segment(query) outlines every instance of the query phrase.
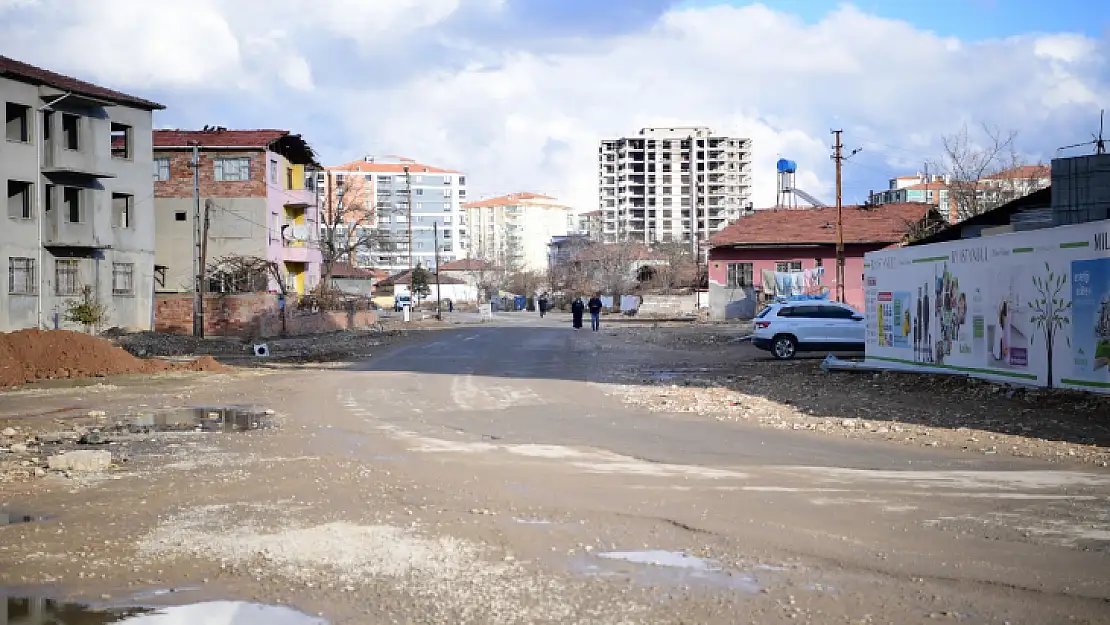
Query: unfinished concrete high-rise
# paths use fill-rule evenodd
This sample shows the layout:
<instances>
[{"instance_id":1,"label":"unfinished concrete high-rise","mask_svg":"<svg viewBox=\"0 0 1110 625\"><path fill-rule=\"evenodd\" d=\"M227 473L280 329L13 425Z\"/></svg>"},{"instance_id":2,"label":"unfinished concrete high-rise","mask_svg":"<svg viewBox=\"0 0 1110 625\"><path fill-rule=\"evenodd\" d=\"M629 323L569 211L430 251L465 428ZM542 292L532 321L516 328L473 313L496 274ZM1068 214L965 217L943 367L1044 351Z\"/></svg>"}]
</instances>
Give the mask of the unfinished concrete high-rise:
<instances>
[{"instance_id":1,"label":"unfinished concrete high-rise","mask_svg":"<svg viewBox=\"0 0 1110 625\"><path fill-rule=\"evenodd\" d=\"M602 140L599 149L599 207L602 213L602 238L604 242L681 242L689 244L692 250L751 206L751 139L717 136L707 127L642 128L637 136Z\"/></svg>"}]
</instances>

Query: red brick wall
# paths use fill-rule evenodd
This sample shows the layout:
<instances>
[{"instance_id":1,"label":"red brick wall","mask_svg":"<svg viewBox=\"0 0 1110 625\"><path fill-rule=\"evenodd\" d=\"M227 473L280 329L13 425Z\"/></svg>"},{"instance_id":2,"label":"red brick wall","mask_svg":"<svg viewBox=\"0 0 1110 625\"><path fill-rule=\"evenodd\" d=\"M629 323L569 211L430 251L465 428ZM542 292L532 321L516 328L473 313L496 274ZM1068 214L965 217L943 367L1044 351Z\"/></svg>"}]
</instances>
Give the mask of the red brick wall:
<instances>
[{"instance_id":1,"label":"red brick wall","mask_svg":"<svg viewBox=\"0 0 1110 625\"><path fill-rule=\"evenodd\" d=\"M202 197L223 197L228 198L267 197L266 177L268 165L266 153L262 151L232 151L206 152L202 149L200 153L200 193ZM170 180L154 182L155 198L193 198L193 171L189 164L192 159L192 151L168 150L155 150L154 158L170 158ZM214 161L217 157L224 158L251 157L250 181L214 181Z\"/></svg>"},{"instance_id":2,"label":"red brick wall","mask_svg":"<svg viewBox=\"0 0 1110 625\"><path fill-rule=\"evenodd\" d=\"M282 334L282 316L276 295L259 293L204 298L205 334L213 336L268 337ZM288 308L285 312L285 332L290 335L311 334L337 330L366 328L378 321L375 311L358 311L352 314L342 312L322 311L315 313ZM155 331L176 334L190 334L192 330L192 312L193 300L191 294L159 294L155 302Z\"/></svg>"}]
</instances>

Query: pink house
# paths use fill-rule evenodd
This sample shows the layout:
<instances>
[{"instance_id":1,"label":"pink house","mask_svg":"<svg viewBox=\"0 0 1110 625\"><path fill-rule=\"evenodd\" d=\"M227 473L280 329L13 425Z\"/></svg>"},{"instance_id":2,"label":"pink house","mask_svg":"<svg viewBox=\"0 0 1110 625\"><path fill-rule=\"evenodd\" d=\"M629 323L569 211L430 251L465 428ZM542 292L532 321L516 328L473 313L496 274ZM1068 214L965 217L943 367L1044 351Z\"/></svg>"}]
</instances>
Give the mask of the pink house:
<instances>
[{"instance_id":1,"label":"pink house","mask_svg":"<svg viewBox=\"0 0 1110 625\"><path fill-rule=\"evenodd\" d=\"M837 295L836 274L837 210L831 207L800 209L764 209L739 219L711 238L708 257L709 303L711 316L716 319L753 318L769 287L763 283L763 272L800 272L813 269L824 270L811 273L817 283L811 283L808 290L828 293L832 300ZM933 207L923 202L873 206L846 206L842 208L845 250L844 287L846 303L860 310L864 307L863 278L863 259L867 252L900 245L924 223L939 219Z\"/></svg>"}]
</instances>

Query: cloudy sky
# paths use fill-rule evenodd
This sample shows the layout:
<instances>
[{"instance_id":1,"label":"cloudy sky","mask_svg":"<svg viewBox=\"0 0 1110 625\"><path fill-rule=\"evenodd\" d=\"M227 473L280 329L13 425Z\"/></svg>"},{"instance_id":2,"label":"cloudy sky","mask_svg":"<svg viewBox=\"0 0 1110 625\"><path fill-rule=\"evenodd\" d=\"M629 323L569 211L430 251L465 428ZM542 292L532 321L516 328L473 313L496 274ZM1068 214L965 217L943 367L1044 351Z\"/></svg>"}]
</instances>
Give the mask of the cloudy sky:
<instances>
[{"instance_id":1,"label":"cloudy sky","mask_svg":"<svg viewBox=\"0 0 1110 625\"><path fill-rule=\"evenodd\" d=\"M769 0L765 3L705 0L0 0L0 53L159 101L169 107L155 116L158 127L286 128L304 135L329 165L372 154L403 154L431 164L465 170L474 196L529 190L553 194L585 210L596 207L596 151L599 138L634 134L644 125L708 125L719 133L753 138L755 203L764 206L774 202L774 161L781 155L799 162L798 186L830 202L833 198L830 128L843 129L845 146L864 149L845 166L845 202L858 201L896 174L913 173L938 156L940 136L982 123L1019 132L1018 145L1030 160L1049 160L1061 146L1091 139L1100 108L1110 105L1110 4L1105 0L865 0L849 4L826 0Z\"/></svg>"}]
</instances>

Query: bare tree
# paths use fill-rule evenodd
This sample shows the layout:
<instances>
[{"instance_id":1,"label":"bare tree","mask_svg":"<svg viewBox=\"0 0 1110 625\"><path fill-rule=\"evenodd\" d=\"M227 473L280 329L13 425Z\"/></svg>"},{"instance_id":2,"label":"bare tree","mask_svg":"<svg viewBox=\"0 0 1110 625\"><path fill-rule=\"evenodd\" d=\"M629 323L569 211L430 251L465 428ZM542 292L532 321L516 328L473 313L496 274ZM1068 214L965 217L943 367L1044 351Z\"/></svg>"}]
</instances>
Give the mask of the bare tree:
<instances>
[{"instance_id":1,"label":"bare tree","mask_svg":"<svg viewBox=\"0 0 1110 625\"><path fill-rule=\"evenodd\" d=\"M1033 192L1046 186L1042 179L1048 177L1044 165L1027 163L1015 147L1016 131L1004 131L986 124L981 124L981 137L973 136L966 124L959 132L942 137L943 155L941 160L933 165L945 178L956 222L983 213L1005 203Z\"/></svg>"},{"instance_id":2,"label":"bare tree","mask_svg":"<svg viewBox=\"0 0 1110 625\"><path fill-rule=\"evenodd\" d=\"M353 266L365 267L373 264L373 256L377 253L391 253L395 248L395 243L377 226L385 220L391 219L398 211L389 203L375 203L370 187L362 176L347 175L341 183L332 184L330 174L326 179L324 193L325 200L320 215L320 236L318 245L322 258L320 290L325 291L329 288L331 276L337 263L345 262Z\"/></svg>"},{"instance_id":3,"label":"bare tree","mask_svg":"<svg viewBox=\"0 0 1110 625\"><path fill-rule=\"evenodd\" d=\"M585 255L589 260L592 266L593 281L599 289L608 294L616 296L621 294L632 285L636 278L638 269L637 261L643 260L643 247L634 243L613 243L609 244L594 245L586 250Z\"/></svg>"},{"instance_id":4,"label":"bare tree","mask_svg":"<svg viewBox=\"0 0 1110 625\"><path fill-rule=\"evenodd\" d=\"M653 266L652 274L653 278L652 282L660 288L670 291L694 286L697 280L698 265L694 256L688 245L678 242L662 242L655 245L653 249L654 255L665 261L665 265Z\"/></svg>"},{"instance_id":5,"label":"bare tree","mask_svg":"<svg viewBox=\"0 0 1110 625\"><path fill-rule=\"evenodd\" d=\"M237 255L226 255L208 262L205 272L205 292L226 294L268 292L272 284L276 285L278 292L285 296L287 292L285 277L279 264L260 257Z\"/></svg>"}]
</instances>

